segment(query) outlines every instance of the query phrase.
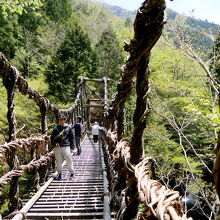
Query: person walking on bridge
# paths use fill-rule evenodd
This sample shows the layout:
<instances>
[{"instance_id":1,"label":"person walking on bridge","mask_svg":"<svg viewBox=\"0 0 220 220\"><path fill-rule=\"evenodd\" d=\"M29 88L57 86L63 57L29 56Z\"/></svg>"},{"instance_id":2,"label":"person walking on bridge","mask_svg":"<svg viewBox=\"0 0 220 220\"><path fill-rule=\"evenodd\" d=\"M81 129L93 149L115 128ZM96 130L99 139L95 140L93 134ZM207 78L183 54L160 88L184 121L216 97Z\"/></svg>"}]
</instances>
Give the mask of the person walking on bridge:
<instances>
[{"instance_id":1,"label":"person walking on bridge","mask_svg":"<svg viewBox=\"0 0 220 220\"><path fill-rule=\"evenodd\" d=\"M99 131L100 127L98 122L95 122L93 126L92 127L92 131L93 139L94 143L97 143L99 136Z\"/></svg>"},{"instance_id":2,"label":"person walking on bridge","mask_svg":"<svg viewBox=\"0 0 220 220\"><path fill-rule=\"evenodd\" d=\"M81 124L82 119L81 116L79 116L77 117L77 121L72 127L72 129L75 129L75 142L77 150L77 155L80 155L81 154L81 150L80 141L82 133L82 122Z\"/></svg>"},{"instance_id":3,"label":"person walking on bridge","mask_svg":"<svg viewBox=\"0 0 220 220\"><path fill-rule=\"evenodd\" d=\"M74 173L73 160L70 149L73 148L74 144L74 138L73 133L71 127L67 124L65 123L66 117L64 114L60 114L58 117L59 122L57 126L53 129L51 136L51 141L53 145L55 147L54 151L55 153L56 167L58 174L59 175L55 178L58 179L62 179L62 166L63 158L66 160L67 166L70 173L70 178L75 178Z\"/></svg>"}]
</instances>

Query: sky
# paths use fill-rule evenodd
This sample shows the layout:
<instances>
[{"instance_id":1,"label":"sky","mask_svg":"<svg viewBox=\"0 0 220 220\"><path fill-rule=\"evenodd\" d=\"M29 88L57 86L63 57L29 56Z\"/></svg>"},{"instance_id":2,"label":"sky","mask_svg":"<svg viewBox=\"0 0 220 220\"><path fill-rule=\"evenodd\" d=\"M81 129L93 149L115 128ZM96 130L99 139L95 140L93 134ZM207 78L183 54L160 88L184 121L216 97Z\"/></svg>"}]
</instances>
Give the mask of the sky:
<instances>
[{"instance_id":1,"label":"sky","mask_svg":"<svg viewBox=\"0 0 220 220\"><path fill-rule=\"evenodd\" d=\"M167 7L181 14L183 14L204 20L206 19L210 22L217 23L215 24L220 24L220 0L177 0L169 1L171 0L166 0ZM112 5L116 5L129 10L135 10L139 8L141 4L144 0L98 0L98 1L107 3Z\"/></svg>"}]
</instances>

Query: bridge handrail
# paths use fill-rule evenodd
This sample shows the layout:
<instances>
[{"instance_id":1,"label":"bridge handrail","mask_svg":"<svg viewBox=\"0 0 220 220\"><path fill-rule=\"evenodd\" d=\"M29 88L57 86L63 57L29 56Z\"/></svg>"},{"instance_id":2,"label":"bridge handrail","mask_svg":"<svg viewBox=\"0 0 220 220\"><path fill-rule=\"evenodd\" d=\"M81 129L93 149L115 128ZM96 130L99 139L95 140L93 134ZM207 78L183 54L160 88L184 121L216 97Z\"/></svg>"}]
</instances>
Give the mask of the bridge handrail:
<instances>
[{"instance_id":1,"label":"bridge handrail","mask_svg":"<svg viewBox=\"0 0 220 220\"><path fill-rule=\"evenodd\" d=\"M105 158L108 162L108 175L110 183L110 188L112 200L116 204L121 208L117 212L117 219L128 219L125 213L129 207L129 211L134 208L131 204L135 196L130 200L126 198L126 195L132 182L135 181L134 175L136 179L137 192L139 197L139 200L145 204L150 214L149 215L155 217L159 219L174 219L189 220L192 218L187 218L182 205L180 201L180 196L178 191L175 191L164 186L158 181L152 179L152 172L154 163L154 159L151 157L146 157L141 160L136 166L131 163L130 147L130 143L126 140L121 140L117 143L117 137L116 132L112 132L104 130L101 131L102 143L105 154ZM123 181L124 177L128 185L124 188L120 186ZM133 174L132 180L126 177L129 173Z\"/></svg>"}]
</instances>

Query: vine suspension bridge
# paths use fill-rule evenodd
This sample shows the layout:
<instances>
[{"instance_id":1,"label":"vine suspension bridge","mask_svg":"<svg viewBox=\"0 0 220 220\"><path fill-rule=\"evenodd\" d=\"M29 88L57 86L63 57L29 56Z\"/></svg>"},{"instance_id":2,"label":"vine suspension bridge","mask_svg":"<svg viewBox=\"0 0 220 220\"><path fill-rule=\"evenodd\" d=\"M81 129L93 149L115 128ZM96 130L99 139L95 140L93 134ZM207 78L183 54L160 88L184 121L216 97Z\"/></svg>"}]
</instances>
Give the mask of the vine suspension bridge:
<instances>
[{"instance_id":1,"label":"vine suspension bridge","mask_svg":"<svg viewBox=\"0 0 220 220\"><path fill-rule=\"evenodd\" d=\"M172 219L176 220L187 219L185 211L180 201L180 196L178 192L164 186L159 182L152 179L152 168L154 164L154 159L150 157L143 157L142 137L150 110L148 99L149 87L149 59L151 50L161 35L165 21L164 16L165 0L145 0L138 11L134 23L134 37L129 44L125 43L124 48L130 55L121 71L121 76L114 99L108 103L108 78L96 79L91 79L84 77L80 77L79 92L75 101L69 109L60 109L53 105L49 100L30 88L27 81L20 75L18 70L10 64L2 52L0 56L0 75L3 80L3 84L7 91L7 105L8 109L7 116L9 126L8 133L8 141L0 146L0 162L9 164L10 171L0 178L0 201L3 200L3 187L8 184L10 193L9 214L3 218L16 220L21 219L120 219L126 220L135 218L144 219ZM54 164L54 150L48 150L50 139L47 133L47 122L48 112L56 119L60 113L65 114L68 118L69 123L74 124L76 117L81 114L84 125L84 133L82 141L82 155L73 155L76 180L67 179L68 173L65 161L63 165L63 180L55 180L52 176ZM41 134L24 139L16 139L16 121L14 107L14 98L16 90L33 100L38 107L41 115ZM136 93L137 99L133 119L134 126L130 143L124 139L124 106L132 90L134 77L136 80ZM34 179L36 192L28 201L22 201L19 197L19 178L26 173L30 175L30 179ZM89 132L90 124L95 121L103 122L99 143L93 143ZM144 213L138 213L138 206L141 201L145 206ZM29 156L30 161L26 161L20 157L21 153Z\"/></svg>"}]
</instances>

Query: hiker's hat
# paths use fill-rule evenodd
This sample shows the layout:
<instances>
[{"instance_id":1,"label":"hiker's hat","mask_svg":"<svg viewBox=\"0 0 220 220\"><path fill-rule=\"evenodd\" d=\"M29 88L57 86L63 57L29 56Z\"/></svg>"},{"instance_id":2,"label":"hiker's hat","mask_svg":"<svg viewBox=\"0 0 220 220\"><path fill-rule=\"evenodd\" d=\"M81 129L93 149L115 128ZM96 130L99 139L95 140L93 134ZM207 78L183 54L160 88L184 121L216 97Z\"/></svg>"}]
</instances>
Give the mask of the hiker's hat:
<instances>
[{"instance_id":1,"label":"hiker's hat","mask_svg":"<svg viewBox=\"0 0 220 220\"><path fill-rule=\"evenodd\" d=\"M58 119L66 119L66 116L64 114L60 114L58 117Z\"/></svg>"}]
</instances>

